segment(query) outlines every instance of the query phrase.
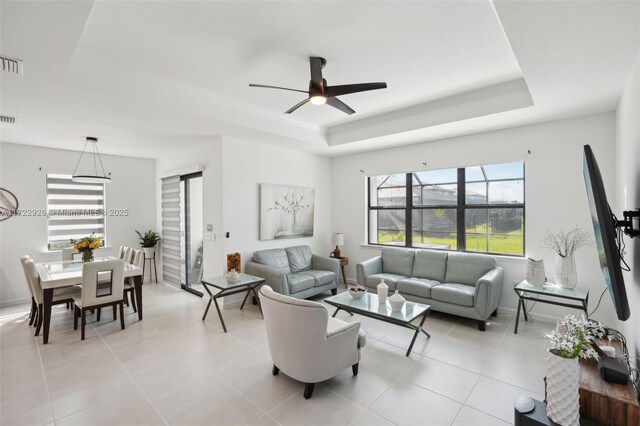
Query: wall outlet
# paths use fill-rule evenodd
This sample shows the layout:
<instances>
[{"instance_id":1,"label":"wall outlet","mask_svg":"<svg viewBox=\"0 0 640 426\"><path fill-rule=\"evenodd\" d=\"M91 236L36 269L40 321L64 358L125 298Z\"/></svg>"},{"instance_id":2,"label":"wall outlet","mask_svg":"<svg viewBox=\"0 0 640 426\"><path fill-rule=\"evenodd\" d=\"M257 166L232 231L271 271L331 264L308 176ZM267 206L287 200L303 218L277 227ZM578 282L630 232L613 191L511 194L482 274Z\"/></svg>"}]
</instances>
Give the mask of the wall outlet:
<instances>
[{"instance_id":1,"label":"wall outlet","mask_svg":"<svg viewBox=\"0 0 640 426\"><path fill-rule=\"evenodd\" d=\"M210 232L206 232L204 236L205 241L212 241L212 233Z\"/></svg>"}]
</instances>

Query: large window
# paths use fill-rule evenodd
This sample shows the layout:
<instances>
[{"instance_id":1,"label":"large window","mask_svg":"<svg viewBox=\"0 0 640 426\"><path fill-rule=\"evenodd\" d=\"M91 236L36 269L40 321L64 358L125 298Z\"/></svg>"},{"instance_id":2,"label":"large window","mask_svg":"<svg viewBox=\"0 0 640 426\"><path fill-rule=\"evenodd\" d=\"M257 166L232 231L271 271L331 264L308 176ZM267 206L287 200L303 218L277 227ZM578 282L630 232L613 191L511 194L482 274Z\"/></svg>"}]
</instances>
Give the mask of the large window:
<instances>
[{"instance_id":1,"label":"large window","mask_svg":"<svg viewBox=\"0 0 640 426\"><path fill-rule=\"evenodd\" d=\"M47 182L48 246L49 250L54 250L71 247L70 239L78 239L93 233L102 239L106 246L105 205L105 188L103 183L81 183L73 182L70 175L47 174Z\"/></svg>"},{"instance_id":2,"label":"large window","mask_svg":"<svg viewBox=\"0 0 640 426\"><path fill-rule=\"evenodd\" d=\"M524 162L513 162L460 168L413 172L368 177L369 227L368 243L373 244L391 245L514 255L524 255Z\"/></svg>"}]
</instances>

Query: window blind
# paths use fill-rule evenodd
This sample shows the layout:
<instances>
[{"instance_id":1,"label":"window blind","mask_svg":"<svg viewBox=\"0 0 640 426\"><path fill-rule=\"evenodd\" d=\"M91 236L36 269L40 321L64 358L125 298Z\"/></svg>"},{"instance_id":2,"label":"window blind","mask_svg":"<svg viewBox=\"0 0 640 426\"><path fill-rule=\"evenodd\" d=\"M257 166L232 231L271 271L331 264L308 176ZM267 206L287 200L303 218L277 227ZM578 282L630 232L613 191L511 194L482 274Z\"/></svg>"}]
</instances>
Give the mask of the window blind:
<instances>
[{"instance_id":1,"label":"window blind","mask_svg":"<svg viewBox=\"0 0 640 426\"><path fill-rule=\"evenodd\" d=\"M72 175L47 174L46 180L47 192L47 209L48 249L53 250L71 247L70 239L78 239L93 234L101 238L106 246L105 203L105 188L103 183L82 183L72 182Z\"/></svg>"},{"instance_id":2,"label":"window blind","mask_svg":"<svg viewBox=\"0 0 640 426\"><path fill-rule=\"evenodd\" d=\"M161 191L162 239L163 282L179 287L181 286L181 250L180 221L180 176L172 176L162 179Z\"/></svg>"}]
</instances>

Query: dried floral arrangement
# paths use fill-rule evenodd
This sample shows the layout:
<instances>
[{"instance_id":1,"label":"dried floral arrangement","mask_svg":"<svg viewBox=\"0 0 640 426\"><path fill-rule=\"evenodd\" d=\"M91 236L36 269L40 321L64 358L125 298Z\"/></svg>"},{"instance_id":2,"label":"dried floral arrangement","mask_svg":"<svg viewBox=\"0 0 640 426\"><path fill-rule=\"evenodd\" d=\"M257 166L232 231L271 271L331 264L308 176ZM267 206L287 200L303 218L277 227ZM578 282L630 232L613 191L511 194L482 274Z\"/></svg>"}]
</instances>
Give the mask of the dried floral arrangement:
<instances>
[{"instance_id":1,"label":"dried floral arrangement","mask_svg":"<svg viewBox=\"0 0 640 426\"><path fill-rule=\"evenodd\" d=\"M593 244L593 241L589 232L577 227L568 231L564 231L561 227L559 231L552 231L548 230L544 232L540 238L543 247L553 249L560 257L565 257L573 255L577 249Z\"/></svg>"}]
</instances>

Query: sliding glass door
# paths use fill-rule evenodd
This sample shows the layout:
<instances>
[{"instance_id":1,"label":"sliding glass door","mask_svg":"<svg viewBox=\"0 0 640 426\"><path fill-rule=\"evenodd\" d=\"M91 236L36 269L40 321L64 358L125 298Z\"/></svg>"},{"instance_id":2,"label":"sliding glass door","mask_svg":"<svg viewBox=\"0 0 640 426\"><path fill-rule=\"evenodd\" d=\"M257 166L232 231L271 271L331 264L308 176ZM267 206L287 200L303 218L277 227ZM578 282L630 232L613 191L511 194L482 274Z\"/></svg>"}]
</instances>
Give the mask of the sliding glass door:
<instances>
[{"instance_id":1,"label":"sliding glass door","mask_svg":"<svg viewBox=\"0 0 640 426\"><path fill-rule=\"evenodd\" d=\"M181 244L181 273L182 279L181 287L185 290L200 296L203 296L201 283L203 262L203 187L202 172L180 176L181 210Z\"/></svg>"}]
</instances>

